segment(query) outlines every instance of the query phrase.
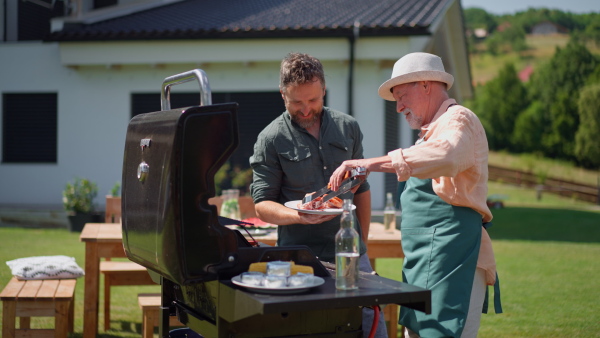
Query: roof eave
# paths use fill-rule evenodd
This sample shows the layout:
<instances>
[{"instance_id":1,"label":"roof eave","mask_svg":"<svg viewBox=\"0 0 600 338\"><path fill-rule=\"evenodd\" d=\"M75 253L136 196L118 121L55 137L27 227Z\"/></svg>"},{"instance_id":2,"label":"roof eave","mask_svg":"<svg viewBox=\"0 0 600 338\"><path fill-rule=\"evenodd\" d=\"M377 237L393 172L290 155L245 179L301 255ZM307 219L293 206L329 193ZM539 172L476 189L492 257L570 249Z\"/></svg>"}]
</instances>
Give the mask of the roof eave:
<instances>
[{"instance_id":1,"label":"roof eave","mask_svg":"<svg viewBox=\"0 0 600 338\"><path fill-rule=\"evenodd\" d=\"M223 40L234 39L271 39L294 38L323 38L342 37L349 38L355 36L353 27L343 28L327 28L309 29L305 28L283 29L261 29L209 30L179 31L150 31L91 33L87 32L83 34L71 34L69 30L52 33L43 41L50 42L100 41L125 41L148 40L210 40L219 39ZM394 27L363 27L359 31L359 37L415 36L430 35L429 26L416 26L410 27L406 26Z\"/></svg>"}]
</instances>

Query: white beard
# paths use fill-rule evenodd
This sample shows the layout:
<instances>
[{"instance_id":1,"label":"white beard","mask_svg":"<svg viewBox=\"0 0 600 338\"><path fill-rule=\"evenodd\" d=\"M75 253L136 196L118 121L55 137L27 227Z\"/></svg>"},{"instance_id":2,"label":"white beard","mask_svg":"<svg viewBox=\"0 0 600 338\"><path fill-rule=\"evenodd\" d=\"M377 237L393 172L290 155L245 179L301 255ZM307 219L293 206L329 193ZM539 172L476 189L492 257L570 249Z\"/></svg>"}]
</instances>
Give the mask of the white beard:
<instances>
[{"instance_id":1,"label":"white beard","mask_svg":"<svg viewBox=\"0 0 600 338\"><path fill-rule=\"evenodd\" d=\"M416 130L420 130L423 124L423 119L420 117L415 116L412 110L410 109L406 109L400 113L405 114L405 118L409 125L411 129Z\"/></svg>"}]
</instances>

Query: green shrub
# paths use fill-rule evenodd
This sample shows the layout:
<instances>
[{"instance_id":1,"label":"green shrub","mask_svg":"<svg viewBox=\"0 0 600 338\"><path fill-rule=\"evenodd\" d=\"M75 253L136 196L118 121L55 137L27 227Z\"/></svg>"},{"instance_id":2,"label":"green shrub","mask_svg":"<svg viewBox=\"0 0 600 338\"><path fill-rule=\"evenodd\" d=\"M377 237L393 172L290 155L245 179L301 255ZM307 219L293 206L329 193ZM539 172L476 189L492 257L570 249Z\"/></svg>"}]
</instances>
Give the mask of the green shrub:
<instances>
[{"instance_id":1,"label":"green shrub","mask_svg":"<svg viewBox=\"0 0 600 338\"><path fill-rule=\"evenodd\" d=\"M67 183L63 192L63 204L66 211L70 213L89 213L94 211L94 206L93 202L98 192L97 184L85 178L75 178L73 182L69 182Z\"/></svg>"}]
</instances>

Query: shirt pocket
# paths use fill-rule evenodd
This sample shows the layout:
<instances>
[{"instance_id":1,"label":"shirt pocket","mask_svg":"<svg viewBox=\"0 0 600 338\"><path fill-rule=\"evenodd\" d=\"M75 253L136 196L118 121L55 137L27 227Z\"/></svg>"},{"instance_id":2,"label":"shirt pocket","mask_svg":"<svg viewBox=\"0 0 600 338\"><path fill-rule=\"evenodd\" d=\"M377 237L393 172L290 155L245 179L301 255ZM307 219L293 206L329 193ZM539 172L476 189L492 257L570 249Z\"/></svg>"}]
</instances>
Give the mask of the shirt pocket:
<instances>
[{"instance_id":1,"label":"shirt pocket","mask_svg":"<svg viewBox=\"0 0 600 338\"><path fill-rule=\"evenodd\" d=\"M312 162L312 155L310 149L307 147L295 147L295 148L279 151L278 154L281 160L280 162L283 173L284 185L298 189L308 191L315 182L315 168Z\"/></svg>"},{"instance_id":2,"label":"shirt pocket","mask_svg":"<svg viewBox=\"0 0 600 338\"><path fill-rule=\"evenodd\" d=\"M331 171L335 170L338 167L346 160L352 159L352 148L348 142L338 141L337 140L329 142L330 147L329 150L330 152L329 157L333 162L328 165L332 166Z\"/></svg>"}]
</instances>

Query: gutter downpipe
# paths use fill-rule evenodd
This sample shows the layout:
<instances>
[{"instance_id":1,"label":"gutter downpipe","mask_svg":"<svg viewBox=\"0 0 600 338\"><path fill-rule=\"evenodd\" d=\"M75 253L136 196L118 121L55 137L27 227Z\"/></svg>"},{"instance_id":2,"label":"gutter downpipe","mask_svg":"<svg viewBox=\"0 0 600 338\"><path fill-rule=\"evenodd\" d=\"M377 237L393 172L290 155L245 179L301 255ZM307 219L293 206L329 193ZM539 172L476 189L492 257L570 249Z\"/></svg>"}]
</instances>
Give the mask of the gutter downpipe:
<instances>
[{"instance_id":1,"label":"gutter downpipe","mask_svg":"<svg viewBox=\"0 0 600 338\"><path fill-rule=\"evenodd\" d=\"M350 49L349 62L349 68L348 91L348 114L353 117L353 90L354 74L355 52L355 44L359 37L360 23L357 19L354 23L352 35L349 38Z\"/></svg>"}]
</instances>

